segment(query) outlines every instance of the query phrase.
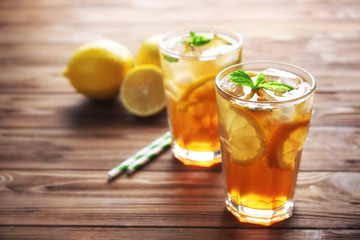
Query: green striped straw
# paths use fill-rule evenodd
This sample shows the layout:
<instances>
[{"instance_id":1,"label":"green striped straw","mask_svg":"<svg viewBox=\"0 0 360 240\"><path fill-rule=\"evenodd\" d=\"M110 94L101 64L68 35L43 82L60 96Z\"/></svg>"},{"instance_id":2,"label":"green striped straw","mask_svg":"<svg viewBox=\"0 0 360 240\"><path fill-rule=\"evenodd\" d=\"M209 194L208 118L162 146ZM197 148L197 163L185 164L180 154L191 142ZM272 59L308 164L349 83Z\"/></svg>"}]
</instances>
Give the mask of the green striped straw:
<instances>
[{"instance_id":1,"label":"green striped straw","mask_svg":"<svg viewBox=\"0 0 360 240\"><path fill-rule=\"evenodd\" d=\"M152 160L156 157L157 157L159 153L168 148L171 144L171 137L169 134L169 137L165 138L163 142L162 142L157 145L153 145L151 150L147 153L133 162L128 168L127 170L127 174L130 175Z\"/></svg>"},{"instance_id":2,"label":"green striped straw","mask_svg":"<svg viewBox=\"0 0 360 240\"><path fill-rule=\"evenodd\" d=\"M164 142L169 140L171 144L171 133L168 131L162 136L158 138L145 147L140 150L135 154L121 163L119 165L108 172L108 179L111 180L113 179L120 174L125 171L128 170L129 166L136 161L145 157L152 156L154 153L154 149L156 149L160 146L164 146L163 145ZM167 145L164 149L168 147ZM152 157L153 159L156 155ZM161 151L157 152L160 153Z\"/></svg>"}]
</instances>

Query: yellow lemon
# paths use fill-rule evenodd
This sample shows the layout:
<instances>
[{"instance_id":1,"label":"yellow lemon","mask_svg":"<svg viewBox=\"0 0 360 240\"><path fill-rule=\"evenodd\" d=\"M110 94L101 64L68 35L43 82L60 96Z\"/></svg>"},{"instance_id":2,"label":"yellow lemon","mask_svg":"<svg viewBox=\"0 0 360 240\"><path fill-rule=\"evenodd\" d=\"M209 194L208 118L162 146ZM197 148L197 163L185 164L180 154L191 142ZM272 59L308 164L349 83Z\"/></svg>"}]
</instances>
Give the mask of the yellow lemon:
<instances>
[{"instance_id":1,"label":"yellow lemon","mask_svg":"<svg viewBox=\"0 0 360 240\"><path fill-rule=\"evenodd\" d=\"M99 40L82 45L75 53L74 53L69 62L67 68L63 71L63 75L69 79L73 87L79 92L90 98L97 100L107 100L116 97L118 94L122 81L127 73L134 66L134 58L130 51L124 46L114 41L108 40Z\"/></svg>"},{"instance_id":2,"label":"yellow lemon","mask_svg":"<svg viewBox=\"0 0 360 240\"><path fill-rule=\"evenodd\" d=\"M138 52L137 57L137 63L138 65L149 64L153 64L159 67L161 67L160 63L159 42L162 37L162 35L153 35L145 40L142 44Z\"/></svg>"},{"instance_id":3,"label":"yellow lemon","mask_svg":"<svg viewBox=\"0 0 360 240\"><path fill-rule=\"evenodd\" d=\"M126 109L133 114L142 117L146 117L154 115L158 113L165 108L166 103L161 70L160 68L154 65L141 65L136 67L132 69L124 79L120 93L120 99Z\"/></svg>"}]
</instances>

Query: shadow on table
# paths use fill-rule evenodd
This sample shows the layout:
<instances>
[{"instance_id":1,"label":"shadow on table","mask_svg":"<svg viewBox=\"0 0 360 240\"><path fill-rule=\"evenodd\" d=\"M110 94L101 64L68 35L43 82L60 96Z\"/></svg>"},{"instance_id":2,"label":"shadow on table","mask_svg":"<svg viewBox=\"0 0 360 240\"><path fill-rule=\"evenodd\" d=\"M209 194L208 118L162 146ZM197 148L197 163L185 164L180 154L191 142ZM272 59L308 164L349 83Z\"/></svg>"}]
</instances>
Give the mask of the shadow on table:
<instances>
[{"instance_id":1,"label":"shadow on table","mask_svg":"<svg viewBox=\"0 0 360 240\"><path fill-rule=\"evenodd\" d=\"M130 113L122 106L121 102L117 99L106 101L96 101L88 99L85 99L77 105L72 106L64 110L64 120L66 124L75 128L80 129L97 129L106 127L127 128L142 126L149 126L153 127L160 126L167 126L166 114L166 110L164 110L158 114L154 116L145 118L141 118L134 115Z\"/></svg>"}]
</instances>

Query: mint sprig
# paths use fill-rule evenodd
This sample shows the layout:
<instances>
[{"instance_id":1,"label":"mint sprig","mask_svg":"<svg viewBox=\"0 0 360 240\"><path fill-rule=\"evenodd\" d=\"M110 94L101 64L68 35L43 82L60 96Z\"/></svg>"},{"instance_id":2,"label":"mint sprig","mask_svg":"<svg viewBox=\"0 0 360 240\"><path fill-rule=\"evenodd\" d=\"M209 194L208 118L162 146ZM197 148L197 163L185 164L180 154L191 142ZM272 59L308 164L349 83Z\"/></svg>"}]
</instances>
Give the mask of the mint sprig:
<instances>
[{"instance_id":1,"label":"mint sprig","mask_svg":"<svg viewBox=\"0 0 360 240\"><path fill-rule=\"evenodd\" d=\"M194 32L191 31L190 34L190 41L184 41L184 43L189 44L189 45L197 47L205 44L211 41L213 39L208 38L203 35L198 35Z\"/></svg>"},{"instance_id":2,"label":"mint sprig","mask_svg":"<svg viewBox=\"0 0 360 240\"><path fill-rule=\"evenodd\" d=\"M262 88L274 91L289 91L293 90L293 87L274 81L269 82L265 82L265 77L264 73L260 73L257 78L255 85L254 83L250 76L246 71L242 70L236 70L230 74L229 79L236 84L249 87L254 90Z\"/></svg>"}]
</instances>

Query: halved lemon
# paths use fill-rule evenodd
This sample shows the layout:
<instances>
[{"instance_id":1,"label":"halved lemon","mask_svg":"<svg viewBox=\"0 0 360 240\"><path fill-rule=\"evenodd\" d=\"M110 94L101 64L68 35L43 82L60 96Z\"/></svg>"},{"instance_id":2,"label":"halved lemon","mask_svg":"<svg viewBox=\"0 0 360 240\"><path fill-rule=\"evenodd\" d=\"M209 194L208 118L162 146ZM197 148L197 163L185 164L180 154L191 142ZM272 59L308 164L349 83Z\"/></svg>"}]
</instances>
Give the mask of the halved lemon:
<instances>
[{"instance_id":1,"label":"halved lemon","mask_svg":"<svg viewBox=\"0 0 360 240\"><path fill-rule=\"evenodd\" d=\"M294 122L282 127L279 134L284 136L280 137L281 141L277 148L276 153L277 164L280 169L285 170L292 170L295 168L295 164L298 158L300 158L301 151L305 141L307 134L309 125L309 121L302 121L298 122Z\"/></svg>"},{"instance_id":2,"label":"halved lemon","mask_svg":"<svg viewBox=\"0 0 360 240\"><path fill-rule=\"evenodd\" d=\"M266 137L262 128L255 119L245 112L248 110L243 110L233 105L229 105L229 107L226 111L226 119L225 123L227 129L225 130L228 134L228 140L222 139L225 146L229 152L231 156L231 161L237 164L242 165L247 165L252 164L260 160L265 155L267 147L267 142Z\"/></svg>"},{"instance_id":3,"label":"halved lemon","mask_svg":"<svg viewBox=\"0 0 360 240\"><path fill-rule=\"evenodd\" d=\"M165 108L166 103L164 90L163 85L161 69L154 65L141 65L132 69L124 79L120 93L120 99L124 106L127 110L135 115L142 117L146 117L154 115L158 113Z\"/></svg>"}]
</instances>

